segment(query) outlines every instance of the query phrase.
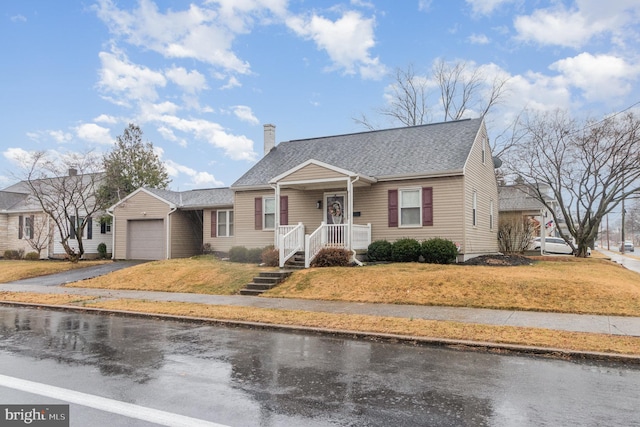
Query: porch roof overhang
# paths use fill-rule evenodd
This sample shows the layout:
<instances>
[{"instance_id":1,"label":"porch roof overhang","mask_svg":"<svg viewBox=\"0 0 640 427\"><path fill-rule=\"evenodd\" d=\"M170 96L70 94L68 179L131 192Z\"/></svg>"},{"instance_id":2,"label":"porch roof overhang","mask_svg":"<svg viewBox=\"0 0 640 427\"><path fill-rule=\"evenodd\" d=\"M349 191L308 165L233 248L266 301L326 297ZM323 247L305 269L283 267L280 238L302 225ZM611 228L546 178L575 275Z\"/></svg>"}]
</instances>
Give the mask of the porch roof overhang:
<instances>
[{"instance_id":1,"label":"porch roof overhang","mask_svg":"<svg viewBox=\"0 0 640 427\"><path fill-rule=\"evenodd\" d=\"M276 185L282 188L314 189L325 188L329 185L347 186L350 181L354 187L369 186L377 181L377 179L369 176L344 169L317 160L311 159L298 165L271 179L268 183L273 186ZM314 177L313 174L304 177L296 176L296 173L310 166L315 166L321 168L323 172L327 172Z\"/></svg>"}]
</instances>

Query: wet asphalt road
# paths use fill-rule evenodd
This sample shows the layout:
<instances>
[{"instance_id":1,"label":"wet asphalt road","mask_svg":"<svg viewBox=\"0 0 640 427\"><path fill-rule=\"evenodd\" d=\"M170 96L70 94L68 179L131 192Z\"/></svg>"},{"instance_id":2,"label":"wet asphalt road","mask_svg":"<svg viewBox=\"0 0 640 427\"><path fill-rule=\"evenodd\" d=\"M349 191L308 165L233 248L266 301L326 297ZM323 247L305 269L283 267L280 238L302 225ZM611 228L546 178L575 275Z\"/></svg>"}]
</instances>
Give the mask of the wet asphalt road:
<instances>
[{"instance_id":1,"label":"wet asphalt road","mask_svg":"<svg viewBox=\"0 0 640 427\"><path fill-rule=\"evenodd\" d=\"M449 350L309 335L165 321L20 308L0 307L0 403L71 403L71 426L157 426L163 418L167 425L195 425L202 420L232 426L600 426L640 426L640 368L606 363L581 363ZM29 393L15 384L29 380ZM58 387L48 396L44 385Z\"/></svg>"}]
</instances>

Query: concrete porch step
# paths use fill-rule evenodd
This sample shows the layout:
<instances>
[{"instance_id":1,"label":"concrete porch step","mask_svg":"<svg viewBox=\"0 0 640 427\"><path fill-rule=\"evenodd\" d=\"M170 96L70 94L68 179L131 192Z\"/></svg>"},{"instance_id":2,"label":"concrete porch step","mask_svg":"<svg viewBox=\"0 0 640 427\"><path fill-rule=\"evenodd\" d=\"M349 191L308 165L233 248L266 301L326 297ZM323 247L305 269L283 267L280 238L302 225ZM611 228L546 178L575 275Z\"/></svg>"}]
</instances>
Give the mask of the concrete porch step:
<instances>
[{"instance_id":1,"label":"concrete porch step","mask_svg":"<svg viewBox=\"0 0 640 427\"><path fill-rule=\"evenodd\" d=\"M274 272L260 272L258 276L253 278L253 282L247 284L244 288L240 290L240 295L250 295L257 296L276 286L290 275L291 271L282 270Z\"/></svg>"}]
</instances>

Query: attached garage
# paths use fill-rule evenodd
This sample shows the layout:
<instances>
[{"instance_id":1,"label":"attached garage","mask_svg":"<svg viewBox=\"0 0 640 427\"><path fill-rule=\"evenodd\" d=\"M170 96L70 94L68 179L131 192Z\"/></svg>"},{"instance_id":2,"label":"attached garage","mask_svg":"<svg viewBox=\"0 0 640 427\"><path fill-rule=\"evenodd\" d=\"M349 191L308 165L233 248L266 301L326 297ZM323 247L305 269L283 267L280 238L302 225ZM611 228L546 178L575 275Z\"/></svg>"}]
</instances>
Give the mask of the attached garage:
<instances>
[{"instance_id":1,"label":"attached garage","mask_svg":"<svg viewBox=\"0 0 640 427\"><path fill-rule=\"evenodd\" d=\"M166 259L165 242L164 219L151 219L149 220L127 220L127 259L154 260Z\"/></svg>"}]
</instances>

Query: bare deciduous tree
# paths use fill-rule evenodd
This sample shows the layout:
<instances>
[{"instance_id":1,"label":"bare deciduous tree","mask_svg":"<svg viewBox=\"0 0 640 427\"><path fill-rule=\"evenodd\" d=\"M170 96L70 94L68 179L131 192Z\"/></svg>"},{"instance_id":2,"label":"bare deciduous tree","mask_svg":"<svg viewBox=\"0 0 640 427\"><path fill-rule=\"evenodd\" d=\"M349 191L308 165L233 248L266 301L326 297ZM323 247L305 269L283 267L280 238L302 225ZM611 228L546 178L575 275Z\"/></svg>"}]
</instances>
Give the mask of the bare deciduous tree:
<instances>
[{"instance_id":1,"label":"bare deciduous tree","mask_svg":"<svg viewBox=\"0 0 640 427\"><path fill-rule=\"evenodd\" d=\"M470 115L477 117L485 117L493 107L501 102L508 93L507 86L509 79L506 75L498 73L490 73L487 68L464 61L448 62L442 59L435 62L431 71L423 75L417 75L412 64L405 69L396 68L392 82L385 97L387 101L386 105L375 110L377 114L390 118L391 122L403 126L413 126L431 123L436 115L442 114L443 121L458 120ZM363 114L352 120L372 130L377 127Z\"/></svg>"},{"instance_id":2,"label":"bare deciduous tree","mask_svg":"<svg viewBox=\"0 0 640 427\"><path fill-rule=\"evenodd\" d=\"M91 153L79 154L70 154L59 160L51 160L45 152L34 152L26 165L27 170L24 182L42 209L51 219L55 225L59 235L60 241L69 259L73 262L77 262L84 253L83 238L84 232L92 218L103 209L103 201L96 196L102 180L102 174L97 173L100 164L98 158Z\"/></svg>"},{"instance_id":3,"label":"bare deciduous tree","mask_svg":"<svg viewBox=\"0 0 640 427\"><path fill-rule=\"evenodd\" d=\"M30 232L27 238L27 242L31 248L35 250L38 254L38 257L40 257L42 250L48 246L51 233L50 225L46 217L39 215L33 215L28 219L29 221Z\"/></svg>"},{"instance_id":4,"label":"bare deciduous tree","mask_svg":"<svg viewBox=\"0 0 640 427\"><path fill-rule=\"evenodd\" d=\"M571 119L566 112L556 112L536 115L526 121L526 143L520 144L513 158L509 160L509 169L523 177L537 199L549 209L557 225L566 220L566 229L558 228L561 237L565 239L574 250L576 256L586 257L588 245L594 241L603 217L617 207L622 200L640 191L640 120L631 113L608 117L599 121L590 120L584 123ZM558 212L551 206L541 190L545 185L551 190L558 206Z\"/></svg>"}]
</instances>

